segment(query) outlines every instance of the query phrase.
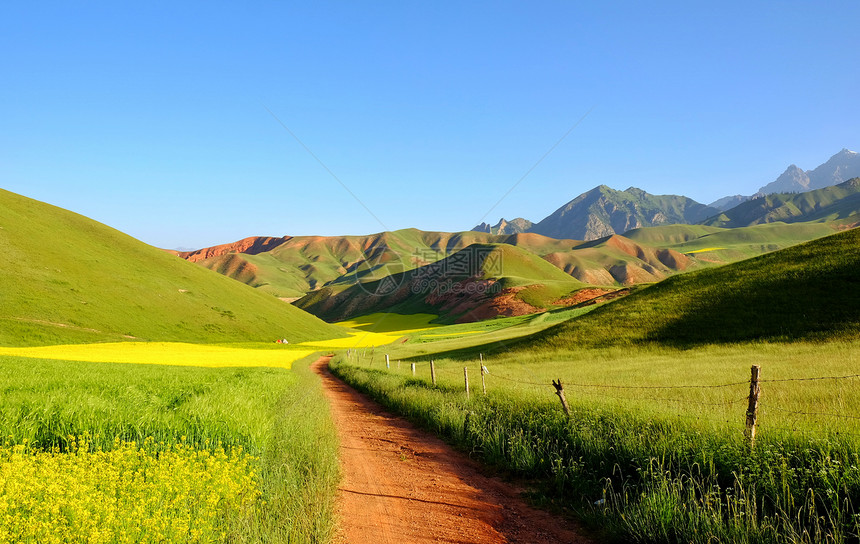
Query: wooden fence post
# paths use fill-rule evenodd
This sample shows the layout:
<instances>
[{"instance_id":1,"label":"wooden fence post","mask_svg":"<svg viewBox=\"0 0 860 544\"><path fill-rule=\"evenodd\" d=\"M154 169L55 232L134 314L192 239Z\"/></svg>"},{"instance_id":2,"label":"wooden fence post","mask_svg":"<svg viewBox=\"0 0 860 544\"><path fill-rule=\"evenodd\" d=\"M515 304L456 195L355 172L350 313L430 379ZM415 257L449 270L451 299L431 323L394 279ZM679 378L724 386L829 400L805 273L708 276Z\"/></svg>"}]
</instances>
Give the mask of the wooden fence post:
<instances>
[{"instance_id":1,"label":"wooden fence post","mask_svg":"<svg viewBox=\"0 0 860 544\"><path fill-rule=\"evenodd\" d=\"M465 390L467 398L469 398L470 394L469 387L468 368L464 366L465 389Z\"/></svg>"},{"instance_id":2,"label":"wooden fence post","mask_svg":"<svg viewBox=\"0 0 860 544\"><path fill-rule=\"evenodd\" d=\"M486 395L485 371L485 368L481 361L480 365L480 369L481 379L482 385L483 395Z\"/></svg>"},{"instance_id":3,"label":"wooden fence post","mask_svg":"<svg viewBox=\"0 0 860 544\"><path fill-rule=\"evenodd\" d=\"M386 368L389 369L390 369L390 362L389 355L387 352L385 355Z\"/></svg>"},{"instance_id":4,"label":"wooden fence post","mask_svg":"<svg viewBox=\"0 0 860 544\"><path fill-rule=\"evenodd\" d=\"M570 410L565 395L562 383L560 379L556 380L553 380L552 383L556 390L556 394L559 398L566 416L570 419Z\"/></svg>"},{"instance_id":5,"label":"wooden fence post","mask_svg":"<svg viewBox=\"0 0 860 544\"><path fill-rule=\"evenodd\" d=\"M750 445L750 449L754 448L757 420L757 415L758 403L761 392L761 388L759 383L761 367L758 365L752 365L751 370L750 390L748 407L746 413L746 433Z\"/></svg>"},{"instance_id":6,"label":"wooden fence post","mask_svg":"<svg viewBox=\"0 0 860 544\"><path fill-rule=\"evenodd\" d=\"M436 383L436 378L435 365L434 360L430 360L430 370L432 383L434 387L436 386L437 382Z\"/></svg>"},{"instance_id":7,"label":"wooden fence post","mask_svg":"<svg viewBox=\"0 0 860 544\"><path fill-rule=\"evenodd\" d=\"M411 364L411 369L413 377L415 376L416 372L416 366L414 362L412 363Z\"/></svg>"}]
</instances>

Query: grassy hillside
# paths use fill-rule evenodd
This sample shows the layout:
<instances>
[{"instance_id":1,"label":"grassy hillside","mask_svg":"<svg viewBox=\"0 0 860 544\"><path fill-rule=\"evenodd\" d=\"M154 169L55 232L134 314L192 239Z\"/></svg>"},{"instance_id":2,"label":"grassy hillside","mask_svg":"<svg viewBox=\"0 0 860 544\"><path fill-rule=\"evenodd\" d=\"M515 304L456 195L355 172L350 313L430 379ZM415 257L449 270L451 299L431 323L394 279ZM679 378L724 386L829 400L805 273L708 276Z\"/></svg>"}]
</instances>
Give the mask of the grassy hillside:
<instances>
[{"instance_id":1,"label":"grassy hillside","mask_svg":"<svg viewBox=\"0 0 860 544\"><path fill-rule=\"evenodd\" d=\"M407 314L428 313L440 315L443 321L464 320L473 321L501 315L520 315L555 305L556 300L584 286L583 284L529 251L506 244L474 244L439 261L411 270L390 275L380 280L354 285L339 292L327 287L296 301L296 305L328 320L337 321L360 315L383 311Z\"/></svg>"},{"instance_id":2,"label":"grassy hillside","mask_svg":"<svg viewBox=\"0 0 860 544\"><path fill-rule=\"evenodd\" d=\"M77 214L5 191L0 190L0 313L0 344L14 346L109 341L132 337L143 340L202 342L268 341L283 337L297 341L344 336L339 330L302 311L237 282L149 246L117 231Z\"/></svg>"},{"instance_id":3,"label":"grassy hillside","mask_svg":"<svg viewBox=\"0 0 860 544\"><path fill-rule=\"evenodd\" d=\"M684 255L673 249L657 248L638 243L628 238L618 235L611 236L583 244L569 251L554 253L544 256L549 262L580 280L587 283L598 285L629 285L654 282L676 273L698 265L695 259Z\"/></svg>"},{"instance_id":4,"label":"grassy hillside","mask_svg":"<svg viewBox=\"0 0 860 544\"><path fill-rule=\"evenodd\" d=\"M531 252L580 281L597 286L613 286L652 283L679 272L705 266L738 261L833 233L838 222L769 224L731 229L698 225L671 225L631 229L622 236L616 235L586 243L575 240L559 240L532 233L497 236L479 232L447 233L408 229L365 236L323 237L299 237L274 239L280 243L271 250L257 251L259 244L253 245L251 254L240 252L247 240L194 253L218 255L197 261L204 266L278 297L299 298L312 291L325 289L314 296L320 300L340 292L357 282L374 282L393 274L415 269L444 258L474 243L508 244ZM851 218L838 221L840 225L851 224ZM223 253L233 247L241 249Z\"/></svg>"},{"instance_id":5,"label":"grassy hillside","mask_svg":"<svg viewBox=\"0 0 860 544\"><path fill-rule=\"evenodd\" d=\"M837 185L797 194L787 193L771 194L745 202L705 222L709 226L736 227L775 222L821 221L842 219L860 212L860 178L854 178Z\"/></svg>"},{"instance_id":6,"label":"grassy hillside","mask_svg":"<svg viewBox=\"0 0 860 544\"><path fill-rule=\"evenodd\" d=\"M535 339L538 345L560 347L576 344L596 346L639 343L645 341L675 344L692 344L767 339L771 340L847 336L856 337L860 330L860 229L854 229L733 264L675 276L596 310L583 318L559 325Z\"/></svg>"},{"instance_id":7,"label":"grassy hillside","mask_svg":"<svg viewBox=\"0 0 860 544\"><path fill-rule=\"evenodd\" d=\"M378 280L390 275L420 267L446 257L474 243L505 243L524 247L540 255L556 251L566 251L582 242L572 240L558 240L534 234L493 235L480 232L449 233L404 229L363 236L302 236L290 238L271 250L252 254L236 252L224 254L201 260L199 264L279 297L298 297L327 285L336 288L351 285L358 281L367 282Z\"/></svg>"},{"instance_id":8,"label":"grassy hillside","mask_svg":"<svg viewBox=\"0 0 860 544\"><path fill-rule=\"evenodd\" d=\"M694 256L700 264L723 264L743 260L832 234L836 231L836 226L833 222L819 223L787 223L778 222L735 228L724 228L699 225L677 225L636 229L625 233L625 237L642 244L670 249L689 256Z\"/></svg>"}]
</instances>

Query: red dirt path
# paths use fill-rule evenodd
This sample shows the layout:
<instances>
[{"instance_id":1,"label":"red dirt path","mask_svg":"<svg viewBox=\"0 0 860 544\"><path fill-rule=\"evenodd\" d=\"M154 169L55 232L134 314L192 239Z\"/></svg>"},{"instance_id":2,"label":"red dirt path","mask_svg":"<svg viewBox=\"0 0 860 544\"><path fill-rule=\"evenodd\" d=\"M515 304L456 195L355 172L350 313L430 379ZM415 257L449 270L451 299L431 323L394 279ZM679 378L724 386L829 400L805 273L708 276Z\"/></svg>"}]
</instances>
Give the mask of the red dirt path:
<instances>
[{"instance_id":1,"label":"red dirt path","mask_svg":"<svg viewBox=\"0 0 860 544\"><path fill-rule=\"evenodd\" d=\"M437 438L417 429L407 421L389 413L333 376L328 368L329 357L322 357L311 366L322 377L324 391L331 405L331 412L339 433L342 479L338 499L340 528L337 542L352 544L465 543L570 543L585 544L593 542L582 536L570 522L527 506L514 488L498 479L485 476L475 462Z\"/></svg>"}]
</instances>

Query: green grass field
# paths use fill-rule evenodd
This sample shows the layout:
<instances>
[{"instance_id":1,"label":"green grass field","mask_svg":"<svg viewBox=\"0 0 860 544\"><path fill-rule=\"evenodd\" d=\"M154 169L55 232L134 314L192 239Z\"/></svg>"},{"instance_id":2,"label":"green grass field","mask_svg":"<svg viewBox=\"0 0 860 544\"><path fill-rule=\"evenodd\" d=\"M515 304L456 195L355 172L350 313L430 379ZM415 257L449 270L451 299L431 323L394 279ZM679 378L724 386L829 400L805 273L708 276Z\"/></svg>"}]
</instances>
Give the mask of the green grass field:
<instances>
[{"instance_id":1,"label":"green grass field","mask_svg":"<svg viewBox=\"0 0 860 544\"><path fill-rule=\"evenodd\" d=\"M652 542L856 542L860 531L860 398L860 307L856 273L860 252L860 231L854 230L736 264L677 276L559 324L524 321L483 333L481 324L437 328L420 334L439 335L439 343L421 342L421 335L384 349L397 364L387 370L379 357L338 356L335 371L358 388L499 469L530 481L541 491L535 499L570 508L612 541ZM751 450L745 432L750 366L761 365L763 380L755 448ZM573 415L566 419L550 381L561 378ZM479 358L484 356L488 394L482 395ZM469 367L471 398L465 396L463 367ZM437 386L430 384L429 360L436 366ZM417 363L414 378L408 363Z\"/></svg>"},{"instance_id":2,"label":"green grass field","mask_svg":"<svg viewBox=\"0 0 860 544\"><path fill-rule=\"evenodd\" d=\"M396 326L425 327L428 317L401 316L380 333L370 329L336 327L342 336L285 345L271 343L193 344L169 342L124 342L16 347L0 346L0 519L0 542L329 542L334 529L333 503L338 479L336 438L317 379L306 367L322 350L367 348L389 344L401 336Z\"/></svg>"},{"instance_id":3,"label":"green grass field","mask_svg":"<svg viewBox=\"0 0 860 544\"><path fill-rule=\"evenodd\" d=\"M210 368L47 360L0 356L0 430L7 445L0 456L0 489L0 512L7 530L19 525L29 532L1 535L15 542L129 542L152 541L189 542L328 542L333 532L333 498L338 479L336 437L317 380L302 362L292 370L280 368ZM64 481L65 474L79 475L69 489L44 488L48 483ZM101 494L123 480L129 484L105 498Z\"/></svg>"}]
</instances>

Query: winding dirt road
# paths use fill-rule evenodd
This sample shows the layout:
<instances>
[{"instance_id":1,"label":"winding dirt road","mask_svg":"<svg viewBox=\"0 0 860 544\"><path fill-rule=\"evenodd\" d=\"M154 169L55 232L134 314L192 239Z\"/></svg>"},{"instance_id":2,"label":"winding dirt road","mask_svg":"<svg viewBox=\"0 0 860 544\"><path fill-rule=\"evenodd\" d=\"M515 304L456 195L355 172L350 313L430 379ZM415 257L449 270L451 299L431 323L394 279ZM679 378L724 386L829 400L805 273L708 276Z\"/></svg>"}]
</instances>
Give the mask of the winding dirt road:
<instances>
[{"instance_id":1,"label":"winding dirt road","mask_svg":"<svg viewBox=\"0 0 860 544\"><path fill-rule=\"evenodd\" d=\"M468 543L592 543L568 522L527 506L514 488L498 479L484 476L476 463L435 437L417 429L405 420L389 413L333 376L328 368L329 357L322 357L311 366L321 376L340 438L340 455L343 478L339 490L340 542L351 544Z\"/></svg>"}]
</instances>

